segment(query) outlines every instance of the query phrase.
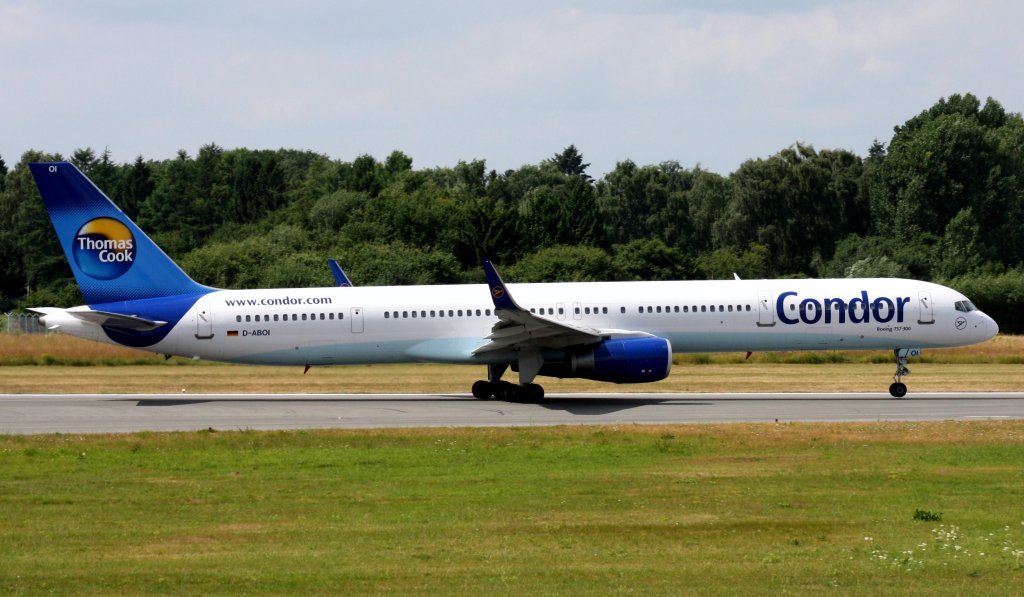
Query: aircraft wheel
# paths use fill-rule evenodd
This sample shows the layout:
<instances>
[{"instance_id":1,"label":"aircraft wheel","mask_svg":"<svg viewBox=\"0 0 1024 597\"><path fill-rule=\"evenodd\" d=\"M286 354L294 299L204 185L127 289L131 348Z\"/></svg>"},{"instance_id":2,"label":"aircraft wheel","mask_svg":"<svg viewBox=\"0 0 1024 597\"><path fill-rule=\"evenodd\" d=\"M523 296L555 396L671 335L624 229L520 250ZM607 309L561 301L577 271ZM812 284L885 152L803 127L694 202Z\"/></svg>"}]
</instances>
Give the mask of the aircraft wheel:
<instances>
[{"instance_id":1,"label":"aircraft wheel","mask_svg":"<svg viewBox=\"0 0 1024 597\"><path fill-rule=\"evenodd\" d=\"M472 386L472 394L475 398L484 400L489 399L493 396L494 390L491 383L485 380L477 380Z\"/></svg>"},{"instance_id":2,"label":"aircraft wheel","mask_svg":"<svg viewBox=\"0 0 1024 597\"><path fill-rule=\"evenodd\" d=\"M519 386L506 382L497 383L494 391L494 395L498 400L509 401L516 401L519 397Z\"/></svg>"},{"instance_id":3,"label":"aircraft wheel","mask_svg":"<svg viewBox=\"0 0 1024 597\"><path fill-rule=\"evenodd\" d=\"M889 390L890 394L895 398L903 398L908 392L906 384L901 382L897 382L890 385Z\"/></svg>"},{"instance_id":4,"label":"aircraft wheel","mask_svg":"<svg viewBox=\"0 0 1024 597\"><path fill-rule=\"evenodd\" d=\"M543 400L544 396L544 390L542 385L530 383L522 387L522 394L524 399L530 402L539 402Z\"/></svg>"}]
</instances>

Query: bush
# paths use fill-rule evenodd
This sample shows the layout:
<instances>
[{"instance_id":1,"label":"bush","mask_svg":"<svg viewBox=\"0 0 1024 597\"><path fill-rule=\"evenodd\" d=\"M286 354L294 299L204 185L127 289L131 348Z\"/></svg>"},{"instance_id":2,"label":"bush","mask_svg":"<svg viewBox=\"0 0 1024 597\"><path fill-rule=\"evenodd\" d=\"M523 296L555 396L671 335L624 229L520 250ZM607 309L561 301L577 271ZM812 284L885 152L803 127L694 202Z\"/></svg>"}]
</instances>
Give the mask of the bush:
<instances>
[{"instance_id":1,"label":"bush","mask_svg":"<svg viewBox=\"0 0 1024 597\"><path fill-rule=\"evenodd\" d=\"M942 513L931 512L931 511L920 509L916 509L913 516L914 520L922 521L937 522L942 520Z\"/></svg>"}]
</instances>

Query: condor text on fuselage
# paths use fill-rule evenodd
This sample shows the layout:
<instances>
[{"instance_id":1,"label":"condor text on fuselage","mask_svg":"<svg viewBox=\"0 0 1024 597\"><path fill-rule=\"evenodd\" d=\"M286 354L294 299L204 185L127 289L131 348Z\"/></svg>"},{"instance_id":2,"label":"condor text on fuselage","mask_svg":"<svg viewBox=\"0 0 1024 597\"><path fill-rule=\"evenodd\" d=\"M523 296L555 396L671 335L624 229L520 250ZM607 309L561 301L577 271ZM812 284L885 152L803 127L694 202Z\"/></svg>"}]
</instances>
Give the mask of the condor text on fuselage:
<instances>
[{"instance_id":1,"label":"condor text on fuselage","mask_svg":"<svg viewBox=\"0 0 1024 597\"><path fill-rule=\"evenodd\" d=\"M803 324L832 323L844 324L848 322L855 324L871 323L873 317L879 323L889 323L895 319L896 323L904 323L906 305L912 300L908 295L892 298L881 296L871 300L866 290L861 290L859 296L846 300L839 298L825 298L820 300L813 298L799 299L799 294L794 291L785 291L779 294L776 300L776 311L779 321L787 325ZM791 318L786 311L787 300L793 297L788 303L791 311L798 311L798 316Z\"/></svg>"}]
</instances>

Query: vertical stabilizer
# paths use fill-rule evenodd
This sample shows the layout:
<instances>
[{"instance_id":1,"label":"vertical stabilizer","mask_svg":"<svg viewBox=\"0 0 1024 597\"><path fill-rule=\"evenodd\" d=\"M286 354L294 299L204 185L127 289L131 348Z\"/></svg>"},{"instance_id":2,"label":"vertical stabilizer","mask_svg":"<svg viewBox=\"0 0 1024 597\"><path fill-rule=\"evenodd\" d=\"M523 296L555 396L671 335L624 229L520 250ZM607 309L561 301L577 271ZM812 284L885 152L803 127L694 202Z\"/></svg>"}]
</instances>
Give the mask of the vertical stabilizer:
<instances>
[{"instance_id":1,"label":"vertical stabilizer","mask_svg":"<svg viewBox=\"0 0 1024 597\"><path fill-rule=\"evenodd\" d=\"M183 295L198 295L212 290L195 282L186 274L101 191L74 165L64 162L29 164L60 242L83 296L88 304L95 304Z\"/></svg>"}]
</instances>

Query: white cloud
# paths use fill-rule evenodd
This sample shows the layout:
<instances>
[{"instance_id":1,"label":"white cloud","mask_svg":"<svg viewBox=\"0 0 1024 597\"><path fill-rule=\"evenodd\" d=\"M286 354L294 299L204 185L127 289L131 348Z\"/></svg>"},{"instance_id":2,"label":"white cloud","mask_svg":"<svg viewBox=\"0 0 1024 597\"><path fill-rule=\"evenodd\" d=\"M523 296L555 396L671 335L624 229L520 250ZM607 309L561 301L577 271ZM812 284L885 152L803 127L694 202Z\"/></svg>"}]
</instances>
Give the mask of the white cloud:
<instances>
[{"instance_id":1,"label":"white cloud","mask_svg":"<svg viewBox=\"0 0 1024 597\"><path fill-rule=\"evenodd\" d=\"M874 138L887 139L892 128L951 92L994 96L1012 111L1024 110L1024 93L1019 84L1024 44L1015 30L1024 10L1010 2L796 2L772 12L758 3L735 2L689 10L655 2L587 5L363 4L307 1L297 4L277 2L156 5L120 2L36 4L0 1L0 51L5 83L0 105L6 120L0 153L10 162L28 147L68 153L79 146L110 147L116 159L128 161L138 154L160 159L214 140L223 146L307 148L344 159L402 148L421 165L449 165L460 159L485 158L499 170L538 161L574 142L600 175L627 157L643 164L674 159L728 173L744 159L768 155L796 141L863 152Z\"/></svg>"}]
</instances>

